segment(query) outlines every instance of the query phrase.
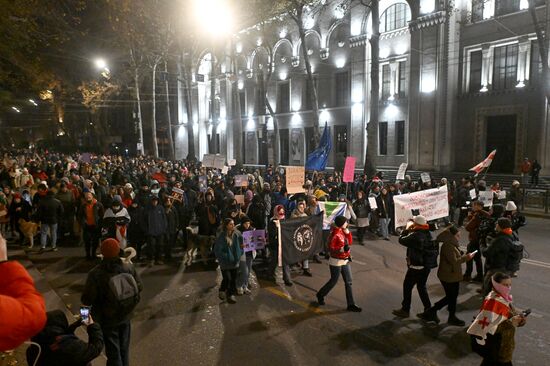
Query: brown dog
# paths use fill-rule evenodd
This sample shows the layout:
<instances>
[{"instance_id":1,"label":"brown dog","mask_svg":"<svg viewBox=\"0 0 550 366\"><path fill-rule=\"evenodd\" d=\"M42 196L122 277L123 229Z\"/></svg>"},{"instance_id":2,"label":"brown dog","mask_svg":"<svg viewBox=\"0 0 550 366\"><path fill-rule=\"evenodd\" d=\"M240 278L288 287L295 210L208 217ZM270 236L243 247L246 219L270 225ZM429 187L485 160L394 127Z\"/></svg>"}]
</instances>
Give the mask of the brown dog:
<instances>
[{"instance_id":1,"label":"brown dog","mask_svg":"<svg viewBox=\"0 0 550 366\"><path fill-rule=\"evenodd\" d=\"M188 241L188 247L185 253L183 262L187 267L193 263L195 255L199 253L201 258L200 261L204 263L204 262L208 262L208 257L212 249L215 240L215 236L207 236L198 234L196 228L191 227L187 227Z\"/></svg>"},{"instance_id":2,"label":"brown dog","mask_svg":"<svg viewBox=\"0 0 550 366\"><path fill-rule=\"evenodd\" d=\"M34 242L34 236L36 236L39 231L40 225L37 223L31 221L27 221L21 218L20 218L18 222L20 229L20 230L23 234L24 238L22 239L26 239L30 242L29 248L33 248Z\"/></svg>"}]
</instances>

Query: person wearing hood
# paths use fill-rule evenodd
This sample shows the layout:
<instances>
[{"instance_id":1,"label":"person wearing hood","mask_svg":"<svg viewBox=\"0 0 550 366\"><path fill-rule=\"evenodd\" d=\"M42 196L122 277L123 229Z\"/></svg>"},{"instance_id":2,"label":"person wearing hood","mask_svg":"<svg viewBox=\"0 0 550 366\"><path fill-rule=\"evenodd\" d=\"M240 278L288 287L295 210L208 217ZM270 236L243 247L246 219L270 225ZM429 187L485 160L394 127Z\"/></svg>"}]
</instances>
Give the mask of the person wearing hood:
<instances>
[{"instance_id":1,"label":"person wearing hood","mask_svg":"<svg viewBox=\"0 0 550 366\"><path fill-rule=\"evenodd\" d=\"M516 328L526 325L526 318L527 314L519 312L513 305L513 299L511 293L512 279L508 274L497 272L490 278L491 286L491 291L485 298L478 314L466 332L471 336L471 341L472 349L483 357L482 366L511 366L512 362L515 345L515 334Z\"/></svg>"},{"instance_id":2,"label":"person wearing hood","mask_svg":"<svg viewBox=\"0 0 550 366\"><path fill-rule=\"evenodd\" d=\"M55 198L52 190L48 190L46 196L39 201L37 210L37 214L41 224L40 229L40 241L41 245L40 252L41 253L46 249L48 232L51 239L51 246L53 251L57 251L57 234L58 224L62 218L64 213L63 206L60 201Z\"/></svg>"},{"instance_id":3,"label":"person wearing hood","mask_svg":"<svg viewBox=\"0 0 550 366\"><path fill-rule=\"evenodd\" d=\"M122 203L121 195L115 195L109 208L105 210L102 222L102 227L106 232L105 237L114 238L118 240L122 249L126 248L127 240L127 226L130 222L131 218L126 208Z\"/></svg>"},{"instance_id":4,"label":"person wearing hood","mask_svg":"<svg viewBox=\"0 0 550 366\"><path fill-rule=\"evenodd\" d=\"M436 241L442 243L440 254L440 261L437 274L445 292L445 297L438 301L429 310L422 314L422 320L440 322L436 312L447 306L449 314L448 321L448 325L462 326L466 325L464 321L456 317L456 311L457 299L459 294L460 284L463 278L461 264L474 258L475 253L462 254L459 248L459 244L460 232L453 224L444 230L437 236Z\"/></svg>"},{"instance_id":5,"label":"person wearing hood","mask_svg":"<svg viewBox=\"0 0 550 366\"><path fill-rule=\"evenodd\" d=\"M159 203L159 199L157 196L153 196L150 204L145 213L145 220L147 229L148 247L149 267L151 267L155 264L160 265L165 264L162 260L162 254L164 243L164 237L168 228L167 218L165 208Z\"/></svg>"},{"instance_id":6,"label":"person wearing hood","mask_svg":"<svg viewBox=\"0 0 550 366\"><path fill-rule=\"evenodd\" d=\"M275 283L277 278L276 271L278 266L279 248L279 232L280 222L285 219L285 210L283 205L276 205L273 210L273 215L269 221L268 226L268 247L270 251L271 258L270 265L271 280ZM283 262L282 267L284 285L289 286L293 286L290 274L290 265Z\"/></svg>"},{"instance_id":7,"label":"person wearing hood","mask_svg":"<svg viewBox=\"0 0 550 366\"><path fill-rule=\"evenodd\" d=\"M28 347L26 354L28 365L47 366L86 366L91 365L91 361L99 356L104 346L103 335L100 326L94 322L91 315L85 320L80 318L70 326L62 309L47 312L47 320L46 325L42 331L30 339L41 346L40 354L35 346ZM88 334L88 342L83 341L74 334L76 330L81 326L85 326Z\"/></svg>"},{"instance_id":8,"label":"person wearing hood","mask_svg":"<svg viewBox=\"0 0 550 366\"><path fill-rule=\"evenodd\" d=\"M86 260L91 260L96 258L96 253L101 233L101 226L104 213L103 205L95 199L92 193L88 191L89 192L84 193L84 202L79 209L78 216L79 221L82 228L83 238L85 245Z\"/></svg>"},{"instance_id":9,"label":"person wearing hood","mask_svg":"<svg viewBox=\"0 0 550 366\"><path fill-rule=\"evenodd\" d=\"M393 315L402 318L406 318L410 316L411 301L413 288L416 287L425 311L431 308L431 303L426 285L430 272L431 268L425 264L425 247L428 241L432 240L429 225L425 217L421 215L417 215L409 222L399 238L399 243L407 248L406 255L408 269L407 270L403 284L403 299L401 308L392 311Z\"/></svg>"},{"instance_id":10,"label":"person wearing hood","mask_svg":"<svg viewBox=\"0 0 550 366\"><path fill-rule=\"evenodd\" d=\"M60 185L59 191L57 192L56 197L63 205L64 212L59 230L59 233L64 236L65 235L71 235L73 230L75 213L75 200L73 195L71 191L67 188L66 183L62 182Z\"/></svg>"},{"instance_id":11,"label":"person wearing hood","mask_svg":"<svg viewBox=\"0 0 550 366\"><path fill-rule=\"evenodd\" d=\"M341 274L344 281L345 287L347 306L347 311L360 312L363 310L355 304L352 289L351 258L350 248L352 244L352 235L348 228L348 221L345 216L337 216L334 221L334 225L329 238L329 249L330 255L329 264L331 277L327 283L316 294L317 300L319 305L325 305L324 299L337 283Z\"/></svg>"},{"instance_id":12,"label":"person wearing hood","mask_svg":"<svg viewBox=\"0 0 550 366\"><path fill-rule=\"evenodd\" d=\"M91 315L99 324L103 333L105 344L105 351L107 358L107 366L129 366L129 352L131 328L130 320L133 310L139 302L142 289L142 283L133 265L123 262L119 256L120 246L116 239L108 238L102 242L100 249L104 260L89 272L81 299L82 305L91 306ZM118 301L111 289L111 281L116 275L130 275L133 280L132 286L135 292L130 301L123 304Z\"/></svg>"},{"instance_id":13,"label":"person wearing hood","mask_svg":"<svg viewBox=\"0 0 550 366\"><path fill-rule=\"evenodd\" d=\"M219 297L221 301L227 299L228 303L233 304L236 302L235 295L237 292L237 275L241 257L243 253L243 238L241 233L235 229L235 223L230 217L223 220L222 228L216 239L214 246L214 254L219 264L223 279L219 289Z\"/></svg>"}]
</instances>

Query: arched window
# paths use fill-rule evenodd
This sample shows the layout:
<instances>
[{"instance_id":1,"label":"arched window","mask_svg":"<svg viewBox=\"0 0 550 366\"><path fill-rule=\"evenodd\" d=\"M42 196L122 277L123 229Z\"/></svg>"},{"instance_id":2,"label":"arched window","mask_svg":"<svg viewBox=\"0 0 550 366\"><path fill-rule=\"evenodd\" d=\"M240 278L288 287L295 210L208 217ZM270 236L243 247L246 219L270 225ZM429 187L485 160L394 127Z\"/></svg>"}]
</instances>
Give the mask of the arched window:
<instances>
[{"instance_id":1,"label":"arched window","mask_svg":"<svg viewBox=\"0 0 550 366\"><path fill-rule=\"evenodd\" d=\"M411 20L411 15L410 10L407 4L402 3L398 3L391 6L385 10L380 19L380 33L387 32L406 27L409 20Z\"/></svg>"}]
</instances>

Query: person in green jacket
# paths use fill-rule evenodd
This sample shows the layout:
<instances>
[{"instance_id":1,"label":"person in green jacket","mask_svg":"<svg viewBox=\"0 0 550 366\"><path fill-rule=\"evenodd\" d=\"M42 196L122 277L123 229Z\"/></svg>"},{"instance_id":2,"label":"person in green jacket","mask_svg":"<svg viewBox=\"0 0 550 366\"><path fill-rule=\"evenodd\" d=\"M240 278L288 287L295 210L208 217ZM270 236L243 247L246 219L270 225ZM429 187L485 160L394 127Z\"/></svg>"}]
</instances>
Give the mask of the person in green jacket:
<instances>
[{"instance_id":1,"label":"person in green jacket","mask_svg":"<svg viewBox=\"0 0 550 366\"><path fill-rule=\"evenodd\" d=\"M243 252L242 248L243 244L243 238L241 233L235 229L235 224L232 219L228 218L223 220L222 229L215 242L214 251L216 258L219 264L223 279L219 289L219 298L224 301L227 297L228 302L232 304L236 303L235 295L237 291L236 287L236 283L238 272L240 258Z\"/></svg>"}]
</instances>

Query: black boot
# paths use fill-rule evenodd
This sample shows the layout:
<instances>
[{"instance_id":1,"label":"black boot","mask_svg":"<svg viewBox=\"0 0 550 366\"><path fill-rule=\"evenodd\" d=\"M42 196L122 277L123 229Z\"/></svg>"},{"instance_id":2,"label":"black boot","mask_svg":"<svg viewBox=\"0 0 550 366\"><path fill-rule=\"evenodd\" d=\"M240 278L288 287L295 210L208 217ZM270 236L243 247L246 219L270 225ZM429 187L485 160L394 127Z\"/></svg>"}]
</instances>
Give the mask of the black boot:
<instances>
[{"instance_id":1,"label":"black boot","mask_svg":"<svg viewBox=\"0 0 550 366\"><path fill-rule=\"evenodd\" d=\"M462 327L465 326L465 322L462 320L456 317L456 315L452 314L450 316L449 314L448 322L446 322L450 325Z\"/></svg>"},{"instance_id":2,"label":"black boot","mask_svg":"<svg viewBox=\"0 0 550 366\"><path fill-rule=\"evenodd\" d=\"M422 313L417 314L417 317L425 321L430 322L434 322L438 324L440 323L440 320L437 315L437 310L433 308L429 308Z\"/></svg>"}]
</instances>

